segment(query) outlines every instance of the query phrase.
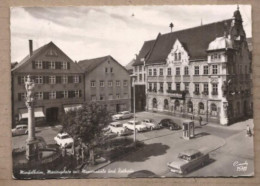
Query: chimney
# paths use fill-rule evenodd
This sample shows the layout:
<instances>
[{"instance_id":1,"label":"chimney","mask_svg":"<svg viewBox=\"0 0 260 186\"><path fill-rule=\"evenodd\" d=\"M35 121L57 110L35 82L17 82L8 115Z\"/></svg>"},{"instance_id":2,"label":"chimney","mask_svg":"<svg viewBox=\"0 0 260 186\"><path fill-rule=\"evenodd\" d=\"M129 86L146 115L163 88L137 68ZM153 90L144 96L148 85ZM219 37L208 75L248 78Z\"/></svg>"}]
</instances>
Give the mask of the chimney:
<instances>
[{"instance_id":1,"label":"chimney","mask_svg":"<svg viewBox=\"0 0 260 186\"><path fill-rule=\"evenodd\" d=\"M29 40L29 50L30 58L32 56L33 52L33 41L31 40Z\"/></svg>"}]
</instances>

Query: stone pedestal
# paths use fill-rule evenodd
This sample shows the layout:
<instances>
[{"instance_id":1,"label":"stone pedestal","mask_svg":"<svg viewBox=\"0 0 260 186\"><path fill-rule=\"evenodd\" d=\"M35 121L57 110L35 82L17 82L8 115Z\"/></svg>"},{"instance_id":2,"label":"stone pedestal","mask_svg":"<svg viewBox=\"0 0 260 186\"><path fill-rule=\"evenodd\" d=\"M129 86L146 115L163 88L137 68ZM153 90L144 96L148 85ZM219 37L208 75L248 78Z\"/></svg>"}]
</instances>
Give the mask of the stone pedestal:
<instances>
[{"instance_id":1,"label":"stone pedestal","mask_svg":"<svg viewBox=\"0 0 260 186\"><path fill-rule=\"evenodd\" d=\"M38 158L38 151L39 153L38 144L38 140L26 140L26 159L31 160L37 160Z\"/></svg>"}]
</instances>

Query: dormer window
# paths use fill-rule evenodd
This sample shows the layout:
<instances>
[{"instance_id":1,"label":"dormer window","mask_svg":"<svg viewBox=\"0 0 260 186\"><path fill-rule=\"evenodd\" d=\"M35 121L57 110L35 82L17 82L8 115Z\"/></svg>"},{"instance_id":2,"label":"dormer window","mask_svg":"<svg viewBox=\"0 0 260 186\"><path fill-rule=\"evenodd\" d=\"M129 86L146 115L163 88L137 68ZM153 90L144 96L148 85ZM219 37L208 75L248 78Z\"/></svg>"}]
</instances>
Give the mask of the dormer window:
<instances>
[{"instance_id":1,"label":"dormer window","mask_svg":"<svg viewBox=\"0 0 260 186\"><path fill-rule=\"evenodd\" d=\"M175 62L176 61L180 61L181 59L181 52L175 52L174 57Z\"/></svg>"}]
</instances>

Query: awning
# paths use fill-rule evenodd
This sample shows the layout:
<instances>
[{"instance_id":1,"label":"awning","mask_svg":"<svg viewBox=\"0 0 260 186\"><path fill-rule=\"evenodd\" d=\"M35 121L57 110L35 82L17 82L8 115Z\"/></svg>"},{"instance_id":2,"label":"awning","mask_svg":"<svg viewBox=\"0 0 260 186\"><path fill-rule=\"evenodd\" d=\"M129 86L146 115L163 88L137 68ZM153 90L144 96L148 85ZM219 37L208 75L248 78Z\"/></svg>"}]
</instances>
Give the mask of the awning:
<instances>
[{"instance_id":1,"label":"awning","mask_svg":"<svg viewBox=\"0 0 260 186\"><path fill-rule=\"evenodd\" d=\"M34 108L34 117L36 118L45 117L43 110L43 108L41 107L36 107L38 108ZM19 112L19 120L23 119L28 118L28 109L20 109Z\"/></svg>"},{"instance_id":2,"label":"awning","mask_svg":"<svg viewBox=\"0 0 260 186\"><path fill-rule=\"evenodd\" d=\"M64 105L64 110L66 114L69 110L73 110L82 108L82 104L74 104L72 105Z\"/></svg>"}]
</instances>

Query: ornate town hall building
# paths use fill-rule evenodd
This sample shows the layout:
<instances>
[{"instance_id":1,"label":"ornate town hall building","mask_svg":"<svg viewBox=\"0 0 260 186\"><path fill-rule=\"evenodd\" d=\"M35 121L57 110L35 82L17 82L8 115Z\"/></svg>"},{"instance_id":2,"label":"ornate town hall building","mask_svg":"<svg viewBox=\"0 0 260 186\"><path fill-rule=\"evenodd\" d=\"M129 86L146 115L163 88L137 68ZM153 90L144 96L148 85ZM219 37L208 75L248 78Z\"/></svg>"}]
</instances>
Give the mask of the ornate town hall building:
<instances>
[{"instance_id":1,"label":"ornate town hall building","mask_svg":"<svg viewBox=\"0 0 260 186\"><path fill-rule=\"evenodd\" d=\"M147 110L153 111L166 112L176 116L197 118L200 116L206 121L216 122L225 125L232 123L250 116L252 113L252 95L251 90L252 86L251 75L251 63L246 36L242 23L242 18L239 10L236 10L232 19L217 22L188 29L164 34L159 34L155 40L148 42L153 45L148 47L144 57L139 57L134 65L134 73L140 68L137 66L145 66L146 76L146 104Z\"/></svg>"}]
</instances>

